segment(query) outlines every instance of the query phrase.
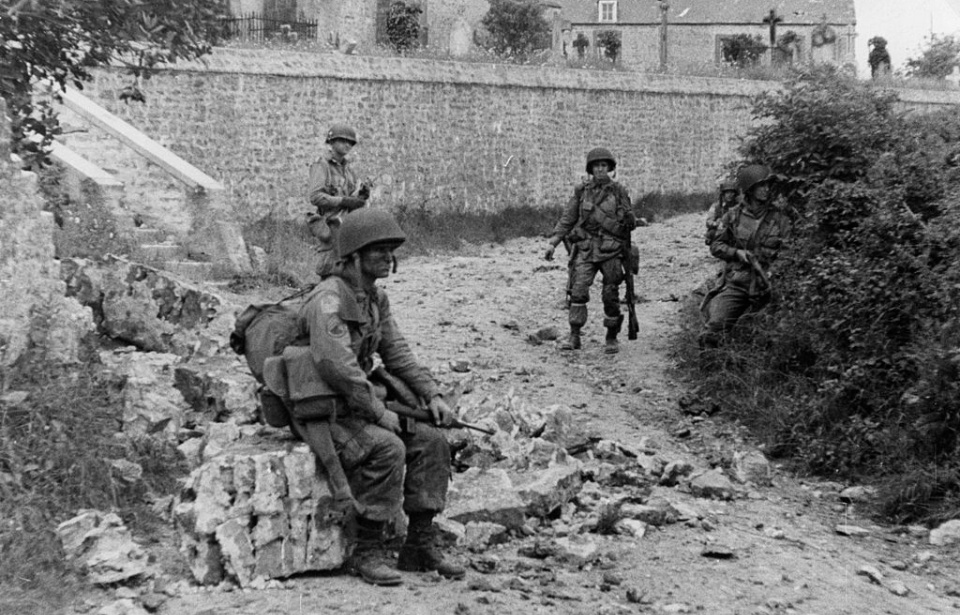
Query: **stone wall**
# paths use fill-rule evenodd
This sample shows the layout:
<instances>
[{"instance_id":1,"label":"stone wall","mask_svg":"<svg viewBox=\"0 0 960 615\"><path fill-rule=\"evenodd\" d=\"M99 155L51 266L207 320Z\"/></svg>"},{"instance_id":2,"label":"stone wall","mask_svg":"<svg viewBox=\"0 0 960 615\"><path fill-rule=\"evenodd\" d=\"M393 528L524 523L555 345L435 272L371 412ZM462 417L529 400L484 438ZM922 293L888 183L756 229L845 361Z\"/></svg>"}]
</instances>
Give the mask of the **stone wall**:
<instances>
[{"instance_id":1,"label":"stone wall","mask_svg":"<svg viewBox=\"0 0 960 615\"><path fill-rule=\"evenodd\" d=\"M308 164L326 150L322 139L330 123L347 122L357 127L360 142L353 154L360 175L375 178L374 203L388 207L424 207L431 210L496 211L511 205L551 206L562 203L583 175L584 152L600 144L609 147L619 158L619 177L635 197L651 191L713 191L726 163L734 158L738 139L751 126L750 99L772 83L620 72L602 72L546 67L459 63L398 58L219 49L203 64L186 64L161 72L146 83L148 103L131 106L118 101L119 88L129 79L118 71L101 71L86 93L225 184L239 220L250 221L268 214L299 215L304 211Z\"/></svg>"}]
</instances>

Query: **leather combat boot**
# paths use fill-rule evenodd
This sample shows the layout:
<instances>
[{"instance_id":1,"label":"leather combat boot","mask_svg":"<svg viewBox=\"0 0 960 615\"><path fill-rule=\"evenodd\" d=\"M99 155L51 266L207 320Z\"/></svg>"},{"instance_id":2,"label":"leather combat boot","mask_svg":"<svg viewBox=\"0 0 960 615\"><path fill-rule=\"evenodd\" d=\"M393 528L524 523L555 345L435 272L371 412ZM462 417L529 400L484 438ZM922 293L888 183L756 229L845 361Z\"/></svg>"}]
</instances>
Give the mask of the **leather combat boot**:
<instances>
[{"instance_id":1,"label":"leather combat boot","mask_svg":"<svg viewBox=\"0 0 960 615\"><path fill-rule=\"evenodd\" d=\"M417 571L422 572L434 570L443 577L454 580L463 578L466 572L464 567L450 560L445 559L435 544L436 534L433 522L434 513L411 513L406 540L400 551L398 562L398 568L403 571Z\"/></svg>"},{"instance_id":2,"label":"leather combat boot","mask_svg":"<svg viewBox=\"0 0 960 615\"><path fill-rule=\"evenodd\" d=\"M383 532L385 523L362 518L358 518L356 523L357 529L357 538L355 547L352 554L345 564L347 571L370 584L380 586L392 586L402 584L402 579L398 572L390 566L383 541Z\"/></svg>"},{"instance_id":3,"label":"leather combat boot","mask_svg":"<svg viewBox=\"0 0 960 615\"><path fill-rule=\"evenodd\" d=\"M619 344L617 340L617 336L619 331L617 328L608 328L605 340L604 354L615 354L619 352Z\"/></svg>"},{"instance_id":4,"label":"leather combat boot","mask_svg":"<svg viewBox=\"0 0 960 615\"><path fill-rule=\"evenodd\" d=\"M565 351L576 350L581 350L581 344L580 327L571 325L571 329L568 340L561 345L560 349Z\"/></svg>"}]
</instances>

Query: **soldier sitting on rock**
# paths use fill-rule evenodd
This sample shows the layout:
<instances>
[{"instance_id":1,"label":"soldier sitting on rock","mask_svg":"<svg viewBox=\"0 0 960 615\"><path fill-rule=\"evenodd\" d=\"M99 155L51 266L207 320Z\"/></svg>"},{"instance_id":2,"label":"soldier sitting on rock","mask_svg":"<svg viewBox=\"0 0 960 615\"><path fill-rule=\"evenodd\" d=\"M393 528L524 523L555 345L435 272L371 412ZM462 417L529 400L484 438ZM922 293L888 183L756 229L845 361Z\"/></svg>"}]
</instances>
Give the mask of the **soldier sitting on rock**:
<instances>
[{"instance_id":1,"label":"soldier sitting on rock","mask_svg":"<svg viewBox=\"0 0 960 615\"><path fill-rule=\"evenodd\" d=\"M356 505L356 547L346 565L349 571L374 585L397 585L402 579L387 559L384 530L400 508L409 516L408 532L395 567L405 571L436 571L443 577L457 579L466 575L463 567L444 558L435 546L434 516L443 510L451 474L451 456L447 440L437 427L449 424L454 417L428 370L418 363L394 320L386 294L375 281L388 277L395 264L394 250L405 241L405 235L393 217L384 211L362 208L344 215L339 234L339 273L324 278L299 313L300 338L309 344L308 370L287 365L291 389L305 390L312 387L318 396L293 413L292 428L309 443L315 441L310 432L319 424L299 413L314 404L335 406L335 418L328 428ZM435 424L407 421L403 429L397 415L386 408L383 394L370 380L376 353L390 373L402 380L427 406Z\"/></svg>"}]
</instances>

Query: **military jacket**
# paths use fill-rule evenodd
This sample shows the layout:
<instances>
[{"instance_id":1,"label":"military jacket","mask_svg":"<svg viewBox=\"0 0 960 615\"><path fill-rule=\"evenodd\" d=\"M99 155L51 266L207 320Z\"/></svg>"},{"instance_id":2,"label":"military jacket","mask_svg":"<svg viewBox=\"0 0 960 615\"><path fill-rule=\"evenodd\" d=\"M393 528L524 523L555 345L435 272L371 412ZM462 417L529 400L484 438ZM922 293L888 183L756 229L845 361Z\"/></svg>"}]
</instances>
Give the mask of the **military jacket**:
<instances>
[{"instance_id":1,"label":"military jacket","mask_svg":"<svg viewBox=\"0 0 960 615\"><path fill-rule=\"evenodd\" d=\"M602 262L622 255L624 243L629 241L631 232L636 226L636 220L627 190L620 184L611 180L602 183L592 179L575 189L553 231L555 236L571 239L580 257L591 262Z\"/></svg>"},{"instance_id":2,"label":"military jacket","mask_svg":"<svg viewBox=\"0 0 960 615\"><path fill-rule=\"evenodd\" d=\"M417 362L392 315L386 293L376 286L371 293L362 289L340 276L330 276L321 282L309 301L301 309L298 322L301 341L308 344L315 368L315 375L343 397L351 412L370 421L378 421L386 408L367 377L374 367L374 355L378 354L388 371L405 381L416 393L425 399L430 399L439 393L437 386L429 372Z\"/></svg>"},{"instance_id":3,"label":"military jacket","mask_svg":"<svg viewBox=\"0 0 960 615\"><path fill-rule=\"evenodd\" d=\"M724 274L724 283L749 288L757 283L757 273L750 264L741 262L736 255L736 250L746 250L753 254L764 271L768 271L770 266L778 256L789 230L789 218L782 210L771 205L758 214L753 214L743 202L730 210L721 218L716 237L710 245L711 254L716 257L725 261Z\"/></svg>"}]
</instances>

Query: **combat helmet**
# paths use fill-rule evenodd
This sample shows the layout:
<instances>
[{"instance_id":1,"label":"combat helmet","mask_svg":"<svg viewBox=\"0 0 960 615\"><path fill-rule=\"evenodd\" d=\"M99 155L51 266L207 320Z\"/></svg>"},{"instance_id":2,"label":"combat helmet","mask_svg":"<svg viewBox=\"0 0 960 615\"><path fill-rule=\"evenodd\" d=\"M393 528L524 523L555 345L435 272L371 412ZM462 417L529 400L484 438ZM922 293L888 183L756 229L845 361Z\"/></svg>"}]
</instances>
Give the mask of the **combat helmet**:
<instances>
[{"instance_id":1,"label":"combat helmet","mask_svg":"<svg viewBox=\"0 0 960 615\"><path fill-rule=\"evenodd\" d=\"M393 216L389 212L364 207L353 211L344 216L340 227L338 245L338 253L340 258L344 258L368 246L375 244L385 244L396 247L405 242L406 236Z\"/></svg>"},{"instance_id":2,"label":"combat helmet","mask_svg":"<svg viewBox=\"0 0 960 615\"><path fill-rule=\"evenodd\" d=\"M762 165L755 164L748 165L738 170L737 175L737 182L739 187L745 194L753 187L762 182L766 182L772 180L772 175L769 167Z\"/></svg>"},{"instance_id":3,"label":"combat helmet","mask_svg":"<svg viewBox=\"0 0 960 615\"><path fill-rule=\"evenodd\" d=\"M738 191L738 184L736 180L730 179L726 179L720 183L719 188L719 192L723 193L724 192L732 191L734 192Z\"/></svg>"},{"instance_id":4,"label":"combat helmet","mask_svg":"<svg viewBox=\"0 0 960 615\"><path fill-rule=\"evenodd\" d=\"M610 166L610 170L613 171L616 167L616 160L612 153L607 149L600 146L589 151L586 157L586 172L590 174L592 163L600 161L607 161Z\"/></svg>"},{"instance_id":5,"label":"combat helmet","mask_svg":"<svg viewBox=\"0 0 960 615\"><path fill-rule=\"evenodd\" d=\"M336 139L342 139L348 141L353 145L357 145L357 138L355 130L351 127L343 124L338 124L331 126L327 133L325 142L329 144Z\"/></svg>"}]
</instances>

